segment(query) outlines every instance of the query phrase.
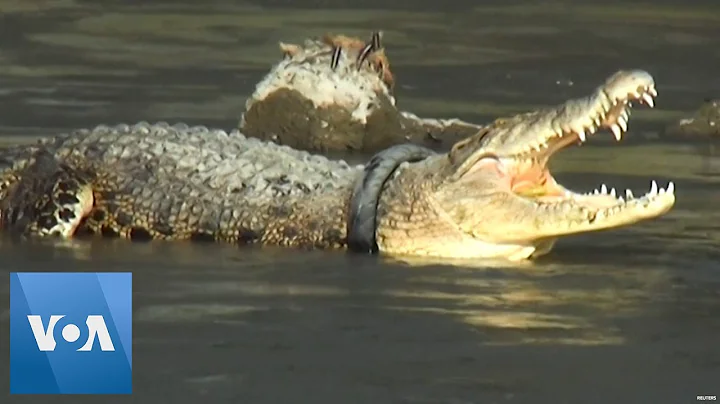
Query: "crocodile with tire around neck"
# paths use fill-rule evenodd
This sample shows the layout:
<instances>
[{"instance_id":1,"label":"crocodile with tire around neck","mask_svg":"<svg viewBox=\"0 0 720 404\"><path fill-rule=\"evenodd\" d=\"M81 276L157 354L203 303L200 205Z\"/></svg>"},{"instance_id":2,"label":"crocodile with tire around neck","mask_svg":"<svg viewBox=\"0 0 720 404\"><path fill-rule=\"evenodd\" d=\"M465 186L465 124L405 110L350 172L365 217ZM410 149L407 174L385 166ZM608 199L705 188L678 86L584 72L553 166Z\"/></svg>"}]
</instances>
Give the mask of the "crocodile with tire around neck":
<instances>
[{"instance_id":1,"label":"crocodile with tire around neck","mask_svg":"<svg viewBox=\"0 0 720 404\"><path fill-rule=\"evenodd\" d=\"M342 161L247 136L242 132L163 124L100 126L43 139L35 144L0 148L0 228L5 232L27 236L72 237L91 234L133 239L200 240L306 248L344 248L388 254L449 258L486 258L527 259L546 254L560 237L631 225L664 215L675 203L674 184L660 189L653 180L650 191L642 196L619 196L603 188L587 194L572 192L556 182L548 168L548 161L559 150L591 138L601 128L609 129L619 141L627 127L628 109L633 102L653 105L653 97L657 95L652 75L640 70L625 70L612 75L592 93L556 106L497 120L454 144L446 154L413 144L392 145L377 154L365 166L352 166ZM377 88L356 86L359 76L373 77L387 86L388 75L372 66L338 70L338 50L319 56L331 68L310 71L316 86L327 85L350 93L355 100L377 92ZM332 98L316 101L315 110L341 105L348 100ZM288 48L290 60L303 50Z\"/></svg>"}]
</instances>

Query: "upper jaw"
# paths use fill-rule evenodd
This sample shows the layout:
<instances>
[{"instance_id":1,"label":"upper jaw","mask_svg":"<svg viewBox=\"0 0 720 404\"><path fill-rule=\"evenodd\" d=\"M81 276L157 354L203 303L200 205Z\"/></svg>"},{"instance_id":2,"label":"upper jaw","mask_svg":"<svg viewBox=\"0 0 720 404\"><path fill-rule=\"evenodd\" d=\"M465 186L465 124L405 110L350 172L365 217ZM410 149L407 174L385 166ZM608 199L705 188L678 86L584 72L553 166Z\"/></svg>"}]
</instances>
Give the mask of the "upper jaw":
<instances>
[{"instance_id":1,"label":"upper jaw","mask_svg":"<svg viewBox=\"0 0 720 404\"><path fill-rule=\"evenodd\" d=\"M576 141L584 142L600 128L607 128L612 132L616 140L620 141L627 130L632 102L639 102L654 108L654 99L657 95L654 80L650 74L641 70L632 70L628 71L620 71L611 76L589 96L569 101L555 108L528 114L506 130L510 133L503 136L510 145L514 156L527 156L548 157L558 150ZM520 146L512 146L513 140L519 141ZM525 136L532 137L526 140Z\"/></svg>"},{"instance_id":2,"label":"upper jaw","mask_svg":"<svg viewBox=\"0 0 720 404\"><path fill-rule=\"evenodd\" d=\"M625 70L613 74L589 96L568 101L556 107L524 114L520 114L508 119L500 119L492 124L481 129L476 135L455 144L448 155L453 172L450 179L458 179L476 170L477 163L488 157L495 157L507 171L524 171L519 167L529 164L544 171L549 158L557 151L574 142L584 142L601 127L610 129L618 141L622 139L622 134L627 130L632 102L637 101L654 108L654 98L657 94L654 80L650 74L641 70Z\"/></svg>"},{"instance_id":3,"label":"upper jaw","mask_svg":"<svg viewBox=\"0 0 720 404\"><path fill-rule=\"evenodd\" d=\"M618 141L622 139L622 134L627 130L632 102L636 101L654 108L654 98L657 94L654 80L650 74L641 70L619 71L611 76L589 96L567 101L559 106L529 113L519 114L507 119L499 119L491 124L480 129L475 135L455 144L450 151L449 157L454 173L453 178L461 177L483 158L492 155L500 158L520 161L525 160L533 160L544 166L552 154L576 141L584 142L601 127L610 129Z\"/></svg>"}]
</instances>

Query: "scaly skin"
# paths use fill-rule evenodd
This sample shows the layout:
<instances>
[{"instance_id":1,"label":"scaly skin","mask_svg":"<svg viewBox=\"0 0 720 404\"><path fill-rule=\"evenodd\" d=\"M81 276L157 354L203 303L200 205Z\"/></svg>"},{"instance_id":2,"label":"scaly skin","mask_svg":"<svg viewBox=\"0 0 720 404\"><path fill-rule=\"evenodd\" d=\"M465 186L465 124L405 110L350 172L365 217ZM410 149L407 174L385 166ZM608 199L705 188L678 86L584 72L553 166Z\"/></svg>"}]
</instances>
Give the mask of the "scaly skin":
<instances>
[{"instance_id":1,"label":"scaly skin","mask_svg":"<svg viewBox=\"0 0 720 404\"><path fill-rule=\"evenodd\" d=\"M238 129L245 135L271 141L298 149L316 152L339 151L376 152L397 144L411 143L446 151L456 142L477 132L480 126L454 119L442 120L420 118L413 114L399 110L392 90L395 80L378 31L367 42L358 38L328 34L317 40L306 40L303 45L281 43L280 48L284 57L257 85L256 89L247 101ZM337 63L333 63L333 56L339 56Z\"/></svg>"},{"instance_id":2,"label":"scaly skin","mask_svg":"<svg viewBox=\"0 0 720 404\"><path fill-rule=\"evenodd\" d=\"M0 215L3 227L29 235L57 235L68 238L76 232L137 239L214 240L247 244L255 242L288 246L340 247L345 237L344 216L354 176L359 170L346 164L253 139L247 139L236 131L229 134L219 130L139 123L133 126L99 127L45 140L40 146L8 148L0 158L9 167L3 172L0 184ZM71 198L74 190L83 190L92 189L92 198ZM69 191L61 195L59 188Z\"/></svg>"},{"instance_id":3,"label":"scaly skin","mask_svg":"<svg viewBox=\"0 0 720 404\"><path fill-rule=\"evenodd\" d=\"M135 239L218 240L242 244L254 243L311 248L344 247L347 243L347 227L354 186L364 176L362 168L242 136L204 129L140 124L132 127L100 127L42 141L39 145L7 148L0 153L0 223L3 229L31 236L55 234L66 238L86 232ZM603 191L591 196L574 193L557 184L547 169L547 160L559 149L593 134L600 127L611 128L619 140L627 125L626 107L629 100L643 100L650 105L655 94L653 78L643 71L625 71L614 74L590 96L569 101L557 107L501 119L453 146L449 153L431 155L415 163L405 162L385 180L378 199L376 236L380 252L391 255L416 255L450 258L488 258L527 259L549 252L557 237L624 226L661 216L674 206L674 185L658 190L656 184L647 195L625 201Z\"/></svg>"}]
</instances>

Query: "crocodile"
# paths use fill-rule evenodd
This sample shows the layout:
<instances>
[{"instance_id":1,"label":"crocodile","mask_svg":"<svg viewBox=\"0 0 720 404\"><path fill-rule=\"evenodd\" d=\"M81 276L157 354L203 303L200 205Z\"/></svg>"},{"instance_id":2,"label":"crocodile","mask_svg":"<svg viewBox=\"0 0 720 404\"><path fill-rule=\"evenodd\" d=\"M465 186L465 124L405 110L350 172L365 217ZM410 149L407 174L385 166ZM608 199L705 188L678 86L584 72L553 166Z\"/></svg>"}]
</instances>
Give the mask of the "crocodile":
<instances>
[{"instance_id":1,"label":"crocodile","mask_svg":"<svg viewBox=\"0 0 720 404\"><path fill-rule=\"evenodd\" d=\"M670 125L666 128L665 135L670 136L679 136L689 138L701 138L712 139L720 137L720 99L706 99L691 117L684 118Z\"/></svg>"},{"instance_id":2,"label":"crocodile","mask_svg":"<svg viewBox=\"0 0 720 404\"><path fill-rule=\"evenodd\" d=\"M368 41L344 35L327 34L319 38L306 39L303 44L279 43L282 58L257 84L254 91L247 100L238 127L243 134L310 152L347 152L374 153L397 144L411 143L438 150L447 150L456 142L477 132L481 126L458 119L439 119L421 118L412 113L398 110L394 93L395 79L382 40L382 31L374 31Z\"/></svg>"},{"instance_id":3,"label":"crocodile","mask_svg":"<svg viewBox=\"0 0 720 404\"><path fill-rule=\"evenodd\" d=\"M548 253L559 237L626 226L658 217L669 211L675 203L674 183L660 189L653 180L650 191L642 196L618 196L604 187L589 193L574 192L557 183L548 168L549 159L559 150L584 141L605 127L620 141L627 128L628 110L633 102L652 105L657 94L653 77L643 70L624 70L611 75L589 95L567 101L561 105L498 119L443 153L412 145L395 145L377 154L365 165L356 165L246 136L236 129L231 131L179 125L141 123L80 129L29 144L0 148L0 228L4 233L25 237L52 236L66 238L94 235L140 240L186 240L223 242L247 245L318 249L344 248L393 256L419 256L438 258L495 258L525 261Z\"/></svg>"}]
</instances>

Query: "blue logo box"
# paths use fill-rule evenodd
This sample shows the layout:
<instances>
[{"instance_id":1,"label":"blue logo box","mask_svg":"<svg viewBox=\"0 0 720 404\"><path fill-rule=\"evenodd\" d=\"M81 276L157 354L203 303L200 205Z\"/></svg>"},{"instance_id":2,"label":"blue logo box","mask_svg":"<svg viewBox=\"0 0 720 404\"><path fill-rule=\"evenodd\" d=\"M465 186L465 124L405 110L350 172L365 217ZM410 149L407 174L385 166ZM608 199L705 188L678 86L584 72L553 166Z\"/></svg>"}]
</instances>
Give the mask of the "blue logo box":
<instances>
[{"instance_id":1,"label":"blue logo box","mask_svg":"<svg viewBox=\"0 0 720 404\"><path fill-rule=\"evenodd\" d=\"M132 394L132 273L10 273L10 394Z\"/></svg>"}]
</instances>

